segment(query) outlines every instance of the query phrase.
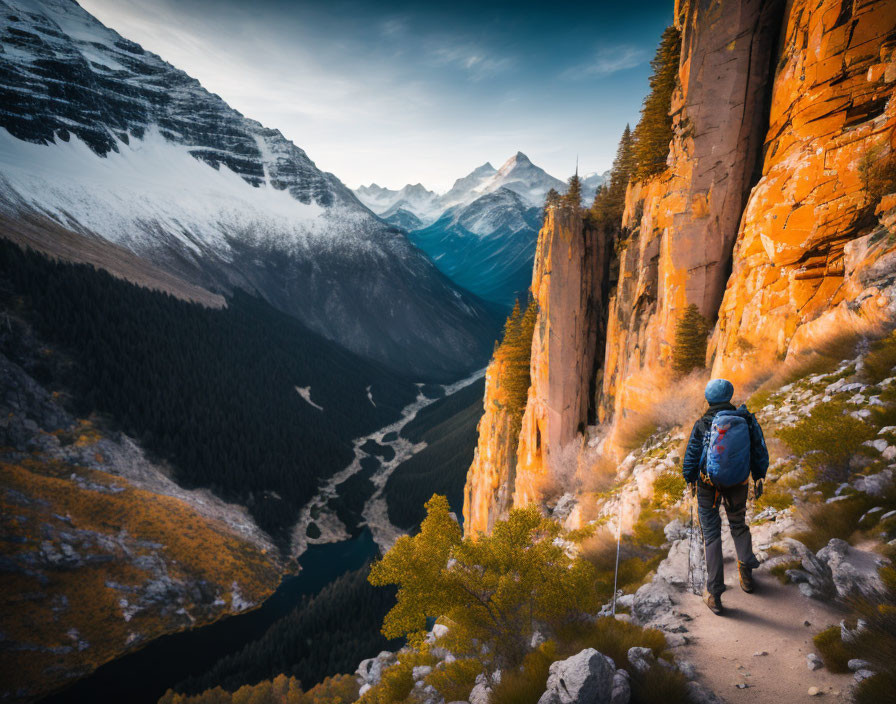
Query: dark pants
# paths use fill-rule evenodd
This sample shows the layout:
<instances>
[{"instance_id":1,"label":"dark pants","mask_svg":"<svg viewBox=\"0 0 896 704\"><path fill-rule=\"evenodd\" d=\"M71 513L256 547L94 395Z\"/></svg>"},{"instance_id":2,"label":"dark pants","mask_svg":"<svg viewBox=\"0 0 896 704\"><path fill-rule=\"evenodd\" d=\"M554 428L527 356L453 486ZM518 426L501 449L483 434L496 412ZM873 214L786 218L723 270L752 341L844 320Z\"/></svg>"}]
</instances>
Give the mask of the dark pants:
<instances>
[{"instance_id":1,"label":"dark pants","mask_svg":"<svg viewBox=\"0 0 896 704\"><path fill-rule=\"evenodd\" d=\"M707 574L707 590L714 595L719 595L725 590L724 581L720 507L724 504L738 560L751 568L758 566L758 562L753 553L751 535L745 520L748 486L745 484L719 490L703 481L697 481L698 512L703 535Z\"/></svg>"}]
</instances>

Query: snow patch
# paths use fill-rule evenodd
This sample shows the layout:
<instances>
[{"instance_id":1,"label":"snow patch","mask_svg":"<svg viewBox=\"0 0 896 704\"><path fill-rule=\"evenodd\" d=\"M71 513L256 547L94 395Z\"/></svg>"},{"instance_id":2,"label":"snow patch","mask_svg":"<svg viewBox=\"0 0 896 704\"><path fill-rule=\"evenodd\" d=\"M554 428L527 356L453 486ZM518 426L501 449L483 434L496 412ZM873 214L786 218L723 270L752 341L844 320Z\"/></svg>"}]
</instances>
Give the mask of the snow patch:
<instances>
[{"instance_id":1,"label":"snow patch","mask_svg":"<svg viewBox=\"0 0 896 704\"><path fill-rule=\"evenodd\" d=\"M296 386L295 389L299 394L308 404L317 409L321 411L324 410L322 406L314 402L311 398L311 386L304 387L300 387Z\"/></svg>"}]
</instances>

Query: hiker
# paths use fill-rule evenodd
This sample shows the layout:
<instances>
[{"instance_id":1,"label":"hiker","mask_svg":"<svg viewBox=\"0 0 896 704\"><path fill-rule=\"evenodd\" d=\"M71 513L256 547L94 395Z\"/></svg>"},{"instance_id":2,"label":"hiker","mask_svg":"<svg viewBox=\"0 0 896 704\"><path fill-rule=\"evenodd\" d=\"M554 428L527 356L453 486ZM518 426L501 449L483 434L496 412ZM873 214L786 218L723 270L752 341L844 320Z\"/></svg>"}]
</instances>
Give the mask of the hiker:
<instances>
[{"instance_id":1,"label":"hiker","mask_svg":"<svg viewBox=\"0 0 896 704\"><path fill-rule=\"evenodd\" d=\"M740 587L749 594L755 589L751 571L760 565L753 552L751 535L745 520L750 475L754 481L754 497L761 497L769 459L762 431L755 417L743 406L736 408L730 403L734 389L732 383L724 379L713 379L706 386L705 395L709 408L693 427L682 464L684 477L692 494L697 496L698 513L703 534L707 576L703 598L710 610L717 614L722 613L721 594L725 589L723 567L720 504L724 505L737 555Z\"/></svg>"}]
</instances>

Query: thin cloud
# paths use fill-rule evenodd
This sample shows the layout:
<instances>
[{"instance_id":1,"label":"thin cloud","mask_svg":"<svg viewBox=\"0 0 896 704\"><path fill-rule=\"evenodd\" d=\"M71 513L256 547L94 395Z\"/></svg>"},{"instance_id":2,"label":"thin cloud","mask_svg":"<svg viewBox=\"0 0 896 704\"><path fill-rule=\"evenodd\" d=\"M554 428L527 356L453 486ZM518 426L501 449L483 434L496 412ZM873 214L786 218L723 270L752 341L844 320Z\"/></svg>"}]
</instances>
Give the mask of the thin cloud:
<instances>
[{"instance_id":1,"label":"thin cloud","mask_svg":"<svg viewBox=\"0 0 896 704\"><path fill-rule=\"evenodd\" d=\"M620 46L611 48L602 48L596 51L591 60L568 68L561 73L560 77L565 80L580 80L590 78L601 78L618 72L636 67L643 63L647 57L647 51L631 46Z\"/></svg>"},{"instance_id":2,"label":"thin cloud","mask_svg":"<svg viewBox=\"0 0 896 704\"><path fill-rule=\"evenodd\" d=\"M460 45L446 45L432 49L430 53L434 64L440 66L452 66L464 70L472 80L479 80L502 73L513 66L514 60L509 57L496 57L481 49L472 45L462 44Z\"/></svg>"}]
</instances>

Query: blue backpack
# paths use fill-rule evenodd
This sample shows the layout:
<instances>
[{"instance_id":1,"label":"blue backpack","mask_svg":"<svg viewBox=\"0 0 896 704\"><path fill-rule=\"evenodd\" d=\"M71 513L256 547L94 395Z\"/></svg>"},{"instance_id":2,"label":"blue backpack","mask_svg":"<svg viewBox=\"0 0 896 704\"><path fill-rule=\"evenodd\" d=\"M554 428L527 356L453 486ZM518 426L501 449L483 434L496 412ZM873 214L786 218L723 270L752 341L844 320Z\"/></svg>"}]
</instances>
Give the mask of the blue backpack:
<instances>
[{"instance_id":1,"label":"blue backpack","mask_svg":"<svg viewBox=\"0 0 896 704\"><path fill-rule=\"evenodd\" d=\"M744 483L750 475L751 467L751 425L756 421L744 405L735 410L721 410L714 417L708 431L704 436L704 445L701 463L712 484L721 488L729 487Z\"/></svg>"}]
</instances>

